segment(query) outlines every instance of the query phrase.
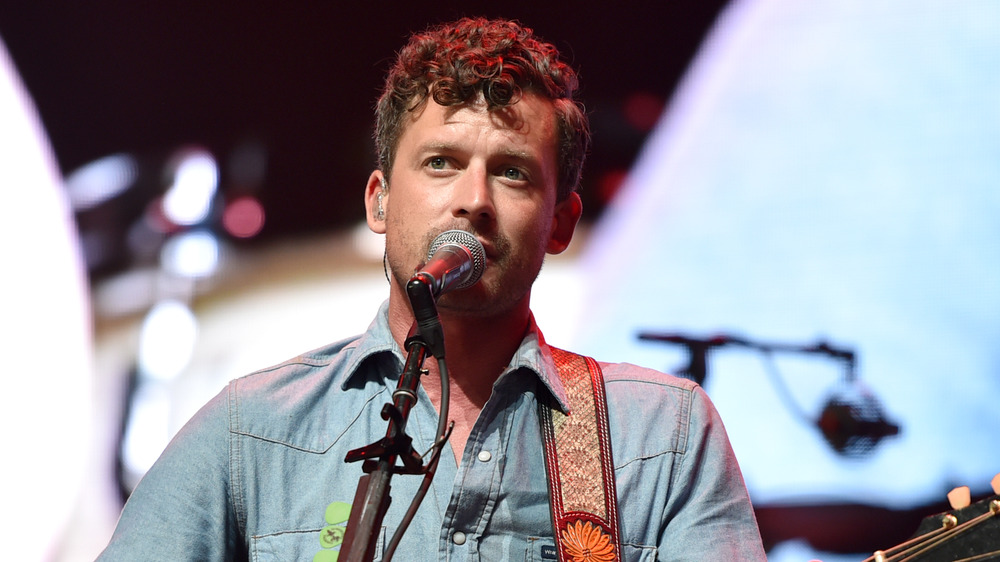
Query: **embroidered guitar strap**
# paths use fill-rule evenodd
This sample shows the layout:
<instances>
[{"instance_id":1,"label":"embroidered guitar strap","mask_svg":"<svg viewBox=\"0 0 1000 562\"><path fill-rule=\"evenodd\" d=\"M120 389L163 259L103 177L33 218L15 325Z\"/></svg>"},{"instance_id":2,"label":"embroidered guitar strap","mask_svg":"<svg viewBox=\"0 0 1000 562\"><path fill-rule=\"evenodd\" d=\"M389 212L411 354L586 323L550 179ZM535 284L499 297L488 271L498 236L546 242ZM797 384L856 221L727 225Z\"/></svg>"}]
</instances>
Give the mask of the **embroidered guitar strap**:
<instances>
[{"instance_id":1,"label":"embroidered guitar strap","mask_svg":"<svg viewBox=\"0 0 1000 562\"><path fill-rule=\"evenodd\" d=\"M554 361L567 396L570 414L566 415L553 404L540 403L540 414L557 552L560 562L616 562L621 560L615 483L604 384L599 365L594 359L550 347Z\"/></svg>"}]
</instances>

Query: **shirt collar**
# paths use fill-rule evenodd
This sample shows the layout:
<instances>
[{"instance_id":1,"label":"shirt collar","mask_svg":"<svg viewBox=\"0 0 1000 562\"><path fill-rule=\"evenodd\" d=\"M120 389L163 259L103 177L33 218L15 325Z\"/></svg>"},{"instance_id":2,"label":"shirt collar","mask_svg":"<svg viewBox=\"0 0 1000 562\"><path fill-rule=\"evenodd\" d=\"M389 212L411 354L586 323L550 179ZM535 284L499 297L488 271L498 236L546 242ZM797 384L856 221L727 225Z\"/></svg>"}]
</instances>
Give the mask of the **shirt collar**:
<instances>
[{"instance_id":1,"label":"shirt collar","mask_svg":"<svg viewBox=\"0 0 1000 562\"><path fill-rule=\"evenodd\" d=\"M529 327L518 349L513 356L506 372L510 372L522 368L527 369L536 374L539 380L555 399L560 409L565 413L569 411L566 393L553 359L550 349L532 314L529 320Z\"/></svg>"},{"instance_id":2,"label":"shirt collar","mask_svg":"<svg viewBox=\"0 0 1000 562\"><path fill-rule=\"evenodd\" d=\"M534 373L556 400L560 409L564 412L569 412L565 390L559 377L549 347L531 314L528 328L522 341L501 377L520 369L526 369ZM344 388L367 361L375 356L388 354L394 357L400 370L405 360L403 352L396 343L389 328L388 311L388 299L382 303L376 316L365 333L357 340L356 349L347 363L343 383ZM399 373L390 378L395 379Z\"/></svg>"},{"instance_id":3,"label":"shirt collar","mask_svg":"<svg viewBox=\"0 0 1000 562\"><path fill-rule=\"evenodd\" d=\"M381 305L378 312L369 327L356 341L354 353L350 354L350 358L345 366L342 388L346 388L353 377L361 370L361 366L374 356L382 356L387 355L393 357L401 370L404 360L403 354L392 336L388 321L388 313L389 303L386 299ZM398 378L398 372L392 378Z\"/></svg>"}]
</instances>

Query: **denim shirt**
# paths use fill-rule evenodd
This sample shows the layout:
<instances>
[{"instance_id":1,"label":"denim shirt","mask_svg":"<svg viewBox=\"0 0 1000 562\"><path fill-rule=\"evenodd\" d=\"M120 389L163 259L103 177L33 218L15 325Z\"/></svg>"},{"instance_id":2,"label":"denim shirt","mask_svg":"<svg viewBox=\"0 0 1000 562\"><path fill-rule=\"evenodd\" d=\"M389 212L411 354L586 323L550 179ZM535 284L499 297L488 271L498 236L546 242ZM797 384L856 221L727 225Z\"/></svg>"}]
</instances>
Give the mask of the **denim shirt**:
<instances>
[{"instance_id":1,"label":"denim shirt","mask_svg":"<svg viewBox=\"0 0 1000 562\"><path fill-rule=\"evenodd\" d=\"M379 414L395 388L405 358L388 329L386 304L365 334L303 355L233 381L186 424L135 489L125 506L111 542L98 560L335 560L362 469L359 463L345 463L345 453L383 438L388 424ZM632 365L600 363L605 377L619 510L623 560L687 560L710 561L766 560L748 494L720 417L701 388L691 382ZM552 396L565 409L565 394L542 336L533 326L497 382L469 437L458 467L450 445L444 449L433 483L395 553L394 560L555 560L555 551L538 411L538 399ZM375 557L378 561L423 478L397 474L391 479L391 502L378 535ZM421 389L405 430L420 454L430 449L437 426L437 412Z\"/></svg>"}]
</instances>

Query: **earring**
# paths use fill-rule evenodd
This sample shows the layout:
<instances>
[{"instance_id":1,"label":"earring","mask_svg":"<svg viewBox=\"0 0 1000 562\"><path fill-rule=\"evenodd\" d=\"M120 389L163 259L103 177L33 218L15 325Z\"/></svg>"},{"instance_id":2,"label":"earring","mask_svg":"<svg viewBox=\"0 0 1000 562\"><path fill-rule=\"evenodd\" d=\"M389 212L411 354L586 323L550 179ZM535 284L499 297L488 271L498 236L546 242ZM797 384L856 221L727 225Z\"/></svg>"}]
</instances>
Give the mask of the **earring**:
<instances>
[{"instance_id":1,"label":"earring","mask_svg":"<svg viewBox=\"0 0 1000 562\"><path fill-rule=\"evenodd\" d=\"M386 185L384 179L380 178L381 186L381 191L377 195L377 208L375 212L374 218L378 221L385 221L385 214L383 205L383 201L384 193L386 189Z\"/></svg>"}]
</instances>

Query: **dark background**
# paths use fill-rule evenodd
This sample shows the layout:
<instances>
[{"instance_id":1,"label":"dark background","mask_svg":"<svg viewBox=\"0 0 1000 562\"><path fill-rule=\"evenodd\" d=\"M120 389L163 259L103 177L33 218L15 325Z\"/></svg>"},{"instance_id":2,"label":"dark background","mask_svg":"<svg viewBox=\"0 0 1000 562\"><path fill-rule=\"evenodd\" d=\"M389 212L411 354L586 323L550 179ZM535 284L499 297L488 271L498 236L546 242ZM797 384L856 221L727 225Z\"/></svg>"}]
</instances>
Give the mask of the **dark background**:
<instances>
[{"instance_id":1,"label":"dark background","mask_svg":"<svg viewBox=\"0 0 1000 562\"><path fill-rule=\"evenodd\" d=\"M235 189L225 162L238 147L251 143L267 152L266 176L257 193L266 210L266 225L254 242L342 226L361 220L362 190L374 162L371 138L372 110L386 68L410 31L467 14L516 18L558 47L582 76L582 97L592 118L594 146L585 171L583 190L587 219L596 217L633 160L724 3L720 0L686 0L657 3L601 2L559 7L550 2L515 0L480 9L468 2L398 3L371 2L346 7L336 2L192 2L182 3L108 2L16 2L0 6L0 33L38 108L64 174L101 157L120 152L136 154L148 167L146 181L96 215L81 217L81 229L105 229L113 239L125 230L162 189L153 171L179 146L196 145L209 149L220 162L222 190ZM95 277L129 266L127 254L90 265Z\"/></svg>"}]
</instances>

